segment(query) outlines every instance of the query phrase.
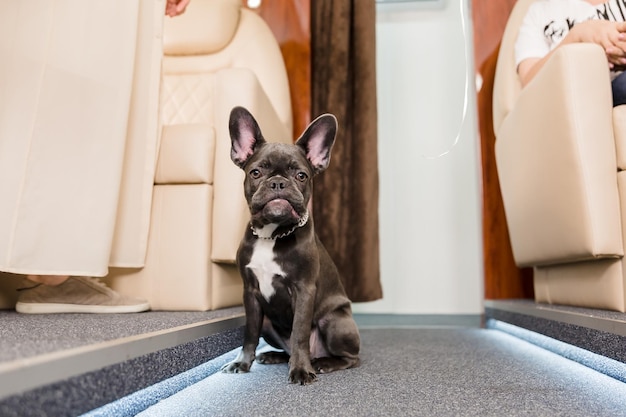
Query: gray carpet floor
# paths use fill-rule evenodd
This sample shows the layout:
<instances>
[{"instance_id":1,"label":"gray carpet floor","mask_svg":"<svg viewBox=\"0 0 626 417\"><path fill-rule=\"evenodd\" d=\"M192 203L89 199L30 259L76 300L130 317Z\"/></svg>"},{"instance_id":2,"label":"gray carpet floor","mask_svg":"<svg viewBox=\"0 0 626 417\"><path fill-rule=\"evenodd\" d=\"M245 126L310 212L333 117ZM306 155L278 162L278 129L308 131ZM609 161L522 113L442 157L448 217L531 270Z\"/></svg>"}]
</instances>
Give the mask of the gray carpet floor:
<instances>
[{"instance_id":1,"label":"gray carpet floor","mask_svg":"<svg viewBox=\"0 0 626 417\"><path fill-rule=\"evenodd\" d=\"M232 316L243 311L242 307L233 307L214 311L202 312L165 312L161 311L132 314L53 314L37 315L19 314L14 311L0 310L0 364L17 360L89 345L157 331L166 330L185 325Z\"/></svg>"},{"instance_id":2,"label":"gray carpet floor","mask_svg":"<svg viewBox=\"0 0 626 417\"><path fill-rule=\"evenodd\" d=\"M306 387L287 383L287 365L254 365L248 374L230 374L216 373L149 407L139 415L145 417L180 416L626 416L626 384L503 332L497 330L469 328L366 328L362 329L362 365L357 368L319 376L316 382Z\"/></svg>"}]
</instances>

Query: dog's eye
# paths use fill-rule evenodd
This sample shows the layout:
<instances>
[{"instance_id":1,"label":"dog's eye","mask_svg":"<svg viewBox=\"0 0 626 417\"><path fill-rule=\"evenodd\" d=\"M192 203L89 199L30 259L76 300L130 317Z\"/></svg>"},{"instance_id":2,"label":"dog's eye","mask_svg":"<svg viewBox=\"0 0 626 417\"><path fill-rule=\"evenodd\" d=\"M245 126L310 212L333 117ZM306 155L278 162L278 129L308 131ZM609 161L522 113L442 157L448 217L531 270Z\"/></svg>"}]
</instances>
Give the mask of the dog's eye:
<instances>
[{"instance_id":1,"label":"dog's eye","mask_svg":"<svg viewBox=\"0 0 626 417\"><path fill-rule=\"evenodd\" d=\"M308 178L307 174L303 172L298 172L296 175L296 179L303 182Z\"/></svg>"},{"instance_id":2,"label":"dog's eye","mask_svg":"<svg viewBox=\"0 0 626 417\"><path fill-rule=\"evenodd\" d=\"M250 176L254 179L258 179L261 175L261 171L257 169L252 169L250 172Z\"/></svg>"}]
</instances>

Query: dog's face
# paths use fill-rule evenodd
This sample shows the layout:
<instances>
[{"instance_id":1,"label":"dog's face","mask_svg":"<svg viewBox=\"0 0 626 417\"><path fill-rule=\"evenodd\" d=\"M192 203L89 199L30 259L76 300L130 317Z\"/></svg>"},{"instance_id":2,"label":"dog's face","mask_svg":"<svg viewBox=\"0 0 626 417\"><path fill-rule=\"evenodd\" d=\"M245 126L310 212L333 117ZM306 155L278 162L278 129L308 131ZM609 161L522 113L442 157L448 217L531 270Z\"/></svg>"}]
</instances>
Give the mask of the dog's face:
<instances>
[{"instance_id":1,"label":"dog's face","mask_svg":"<svg viewBox=\"0 0 626 417\"><path fill-rule=\"evenodd\" d=\"M327 114L319 117L311 123L294 145L279 143L270 143L266 142L254 117L245 108L237 107L231 111L229 126L232 145L231 158L236 165L245 171L244 192L250 208L252 226L260 228L267 224L286 225L297 223L306 213L312 190L312 178L327 168L338 125L334 116Z\"/></svg>"}]
</instances>

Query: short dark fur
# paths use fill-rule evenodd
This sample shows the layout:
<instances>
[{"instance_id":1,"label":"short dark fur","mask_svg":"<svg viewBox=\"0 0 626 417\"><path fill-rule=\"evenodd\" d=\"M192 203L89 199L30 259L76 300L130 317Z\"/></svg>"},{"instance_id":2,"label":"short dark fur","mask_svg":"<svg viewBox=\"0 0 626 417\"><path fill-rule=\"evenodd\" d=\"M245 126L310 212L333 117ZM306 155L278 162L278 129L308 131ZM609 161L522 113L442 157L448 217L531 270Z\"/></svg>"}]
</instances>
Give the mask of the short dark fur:
<instances>
[{"instance_id":1,"label":"short dark fur","mask_svg":"<svg viewBox=\"0 0 626 417\"><path fill-rule=\"evenodd\" d=\"M245 108L237 107L232 110L230 118L230 131L232 143L231 158L246 173L244 191L251 213L250 225L243 238L237 256L238 265L244 281L244 302L246 321L243 349L236 359L222 368L227 373L247 372L255 359L261 364L289 362L289 382L307 385L316 379L316 373L325 373L357 366L359 362L360 339L358 329L352 317L351 304L344 291L336 266L315 233L312 217L302 224L307 215L312 189L312 178L328 166L337 128L336 118L329 114L321 116L310 124L295 145L266 142L254 117ZM274 241L272 249L273 259L261 263L278 268L281 272L270 277L272 295L266 300L251 262L259 239L258 232L270 224L268 239ZM272 346L284 351L261 354L254 358L260 335Z\"/></svg>"}]
</instances>

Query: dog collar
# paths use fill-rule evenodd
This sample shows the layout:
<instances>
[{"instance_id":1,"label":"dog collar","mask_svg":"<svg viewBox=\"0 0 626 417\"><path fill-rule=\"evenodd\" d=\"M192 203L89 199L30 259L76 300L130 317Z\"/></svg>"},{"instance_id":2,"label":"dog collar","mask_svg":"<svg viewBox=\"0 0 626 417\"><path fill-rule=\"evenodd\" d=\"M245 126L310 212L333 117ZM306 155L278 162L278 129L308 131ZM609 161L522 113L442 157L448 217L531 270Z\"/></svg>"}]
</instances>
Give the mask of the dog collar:
<instances>
[{"instance_id":1,"label":"dog collar","mask_svg":"<svg viewBox=\"0 0 626 417\"><path fill-rule=\"evenodd\" d=\"M294 232L297 228L302 227L308 222L309 216L308 210L298 221L299 222L289 230L279 235L266 237L267 236L260 236L257 229L255 229L251 224L251 229L254 236L258 237L259 239L268 240L275 240L286 237Z\"/></svg>"}]
</instances>

